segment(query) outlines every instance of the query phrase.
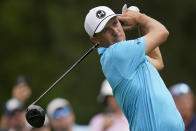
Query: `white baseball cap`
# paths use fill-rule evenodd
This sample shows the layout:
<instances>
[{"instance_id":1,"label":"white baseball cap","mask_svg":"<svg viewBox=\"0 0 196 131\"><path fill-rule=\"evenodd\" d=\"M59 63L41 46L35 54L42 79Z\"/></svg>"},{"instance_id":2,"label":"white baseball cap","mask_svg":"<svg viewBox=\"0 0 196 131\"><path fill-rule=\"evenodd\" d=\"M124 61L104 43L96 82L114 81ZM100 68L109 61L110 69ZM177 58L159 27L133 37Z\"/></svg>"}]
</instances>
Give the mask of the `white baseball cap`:
<instances>
[{"instance_id":1,"label":"white baseball cap","mask_svg":"<svg viewBox=\"0 0 196 131\"><path fill-rule=\"evenodd\" d=\"M108 96L113 96L112 88L111 87L108 81L106 79L102 82L100 92L98 96L98 101L103 102L104 102L105 97Z\"/></svg>"},{"instance_id":2,"label":"white baseball cap","mask_svg":"<svg viewBox=\"0 0 196 131\"><path fill-rule=\"evenodd\" d=\"M4 109L4 113L9 116L13 116L15 112L19 111L23 111L24 110L24 106L22 102L19 100L15 98L12 98L8 100L5 105Z\"/></svg>"},{"instance_id":3,"label":"white baseball cap","mask_svg":"<svg viewBox=\"0 0 196 131\"><path fill-rule=\"evenodd\" d=\"M54 113L57 109L62 108L64 107L69 108L70 112L72 110L70 105L69 101L63 98L56 98L50 102L47 107L47 113L50 118L53 118Z\"/></svg>"},{"instance_id":4,"label":"white baseball cap","mask_svg":"<svg viewBox=\"0 0 196 131\"><path fill-rule=\"evenodd\" d=\"M191 92L191 90L189 86L185 83L179 83L174 85L170 88L171 95L172 94L174 96L178 96L182 94L186 94L190 92Z\"/></svg>"},{"instance_id":5,"label":"white baseball cap","mask_svg":"<svg viewBox=\"0 0 196 131\"><path fill-rule=\"evenodd\" d=\"M96 7L90 10L86 16L84 24L85 29L89 36L91 37L96 33L97 33L101 32L109 20L115 16L116 16L118 15L114 13L109 7L103 6L100 6Z\"/></svg>"}]
</instances>

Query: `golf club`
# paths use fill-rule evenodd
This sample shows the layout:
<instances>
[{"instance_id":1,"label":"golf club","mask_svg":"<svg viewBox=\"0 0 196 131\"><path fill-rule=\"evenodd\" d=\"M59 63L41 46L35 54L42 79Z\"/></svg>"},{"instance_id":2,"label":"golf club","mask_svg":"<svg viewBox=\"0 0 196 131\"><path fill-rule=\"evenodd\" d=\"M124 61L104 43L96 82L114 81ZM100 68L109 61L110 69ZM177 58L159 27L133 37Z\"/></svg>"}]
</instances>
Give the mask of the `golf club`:
<instances>
[{"instance_id":1,"label":"golf club","mask_svg":"<svg viewBox=\"0 0 196 131\"><path fill-rule=\"evenodd\" d=\"M26 119L27 121L32 127L39 128L43 126L45 119L45 113L43 109L42 108L42 107L35 105L40 99L44 96L58 83L75 67L77 65L87 56L95 49L98 47L98 44L96 44L91 48L78 60L68 69L65 73L50 86L44 93L29 106L28 107L26 111Z\"/></svg>"}]
</instances>

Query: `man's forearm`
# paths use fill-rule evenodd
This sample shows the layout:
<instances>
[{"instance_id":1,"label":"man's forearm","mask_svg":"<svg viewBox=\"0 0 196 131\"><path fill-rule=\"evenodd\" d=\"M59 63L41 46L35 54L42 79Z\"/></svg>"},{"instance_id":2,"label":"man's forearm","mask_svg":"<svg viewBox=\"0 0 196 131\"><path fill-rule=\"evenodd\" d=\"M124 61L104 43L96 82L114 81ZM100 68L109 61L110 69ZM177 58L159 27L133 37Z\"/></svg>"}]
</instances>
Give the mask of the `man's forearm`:
<instances>
[{"instance_id":1,"label":"man's forearm","mask_svg":"<svg viewBox=\"0 0 196 131\"><path fill-rule=\"evenodd\" d=\"M161 23L154 19L144 14L140 14L139 17L138 16L136 20L137 22L140 26L142 30L143 35L147 35L145 34L152 32L157 31L158 34L158 31L161 31L166 29Z\"/></svg>"},{"instance_id":2,"label":"man's forearm","mask_svg":"<svg viewBox=\"0 0 196 131\"><path fill-rule=\"evenodd\" d=\"M144 14L140 14L137 18L136 20L140 29L140 31L142 35L142 37L143 35L146 41L146 54L148 54L161 44L163 42L167 39L168 35L169 34L167 30L161 23L150 17Z\"/></svg>"},{"instance_id":3,"label":"man's forearm","mask_svg":"<svg viewBox=\"0 0 196 131\"><path fill-rule=\"evenodd\" d=\"M147 54L148 55L150 59L150 63L158 70L160 70L164 68L164 65L161 53L159 47L156 47L156 48L152 50L152 51ZM146 28L142 28L143 26L142 25L138 25L138 32L140 37L145 35L146 33L147 35L147 31Z\"/></svg>"}]
</instances>

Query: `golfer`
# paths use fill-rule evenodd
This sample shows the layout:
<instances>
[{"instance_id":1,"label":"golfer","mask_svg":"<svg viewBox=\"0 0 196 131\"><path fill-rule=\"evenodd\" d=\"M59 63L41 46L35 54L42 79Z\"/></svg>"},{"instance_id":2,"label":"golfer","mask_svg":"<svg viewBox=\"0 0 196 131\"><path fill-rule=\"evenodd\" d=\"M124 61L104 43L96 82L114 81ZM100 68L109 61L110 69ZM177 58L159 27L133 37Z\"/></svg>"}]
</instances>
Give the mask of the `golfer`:
<instances>
[{"instance_id":1,"label":"golfer","mask_svg":"<svg viewBox=\"0 0 196 131\"><path fill-rule=\"evenodd\" d=\"M135 11L126 10L124 14L120 16L118 16L109 8L105 6L99 6L90 10L86 16L84 25L86 31L90 37L91 41L99 45L98 51L103 72L110 84L112 88L114 96L115 97L129 122L129 127L131 131L184 131L184 124L181 116L176 107L171 95L159 74L157 70L163 69L163 64L161 54L158 46L165 41L169 34L166 28L161 23L146 15ZM130 30L137 25L140 25L143 36L134 40L126 40L125 30ZM122 26L120 22L123 22L125 26Z\"/></svg>"}]
</instances>

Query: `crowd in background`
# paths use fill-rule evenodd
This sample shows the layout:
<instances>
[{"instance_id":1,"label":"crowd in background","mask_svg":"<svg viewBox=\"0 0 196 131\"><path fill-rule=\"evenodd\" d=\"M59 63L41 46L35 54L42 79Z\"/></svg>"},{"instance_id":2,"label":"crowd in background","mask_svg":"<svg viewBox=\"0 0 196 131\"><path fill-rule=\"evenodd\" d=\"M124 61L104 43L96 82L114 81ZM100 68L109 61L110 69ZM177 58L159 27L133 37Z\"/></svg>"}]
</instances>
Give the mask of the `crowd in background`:
<instances>
[{"instance_id":1,"label":"crowd in background","mask_svg":"<svg viewBox=\"0 0 196 131\"><path fill-rule=\"evenodd\" d=\"M65 98L55 98L50 102L48 104L46 110L45 122L42 128L34 128L27 122L25 118L25 114L26 110L25 103L31 95L31 90L29 86L24 77L19 77L17 80L17 84L13 87L12 94L12 98L8 99L5 103L3 109L3 113L1 117L0 124L0 131L129 131L129 126L128 122L122 112L117 102L113 96L112 90L107 80L105 80L102 82L99 94L97 100L99 103L104 105L104 111L97 114L90 119L88 125L80 125L76 123L76 117L74 113L74 109L72 107L70 102ZM196 131L196 115L194 114L194 110L195 103L194 94L190 87L185 83L179 83L168 87L174 100L177 108L182 116L186 127L186 131Z\"/></svg>"}]
</instances>

